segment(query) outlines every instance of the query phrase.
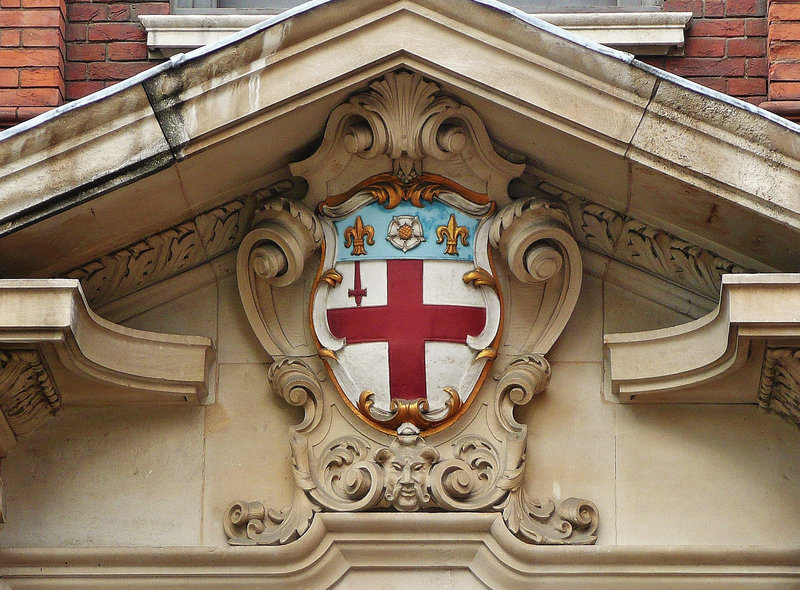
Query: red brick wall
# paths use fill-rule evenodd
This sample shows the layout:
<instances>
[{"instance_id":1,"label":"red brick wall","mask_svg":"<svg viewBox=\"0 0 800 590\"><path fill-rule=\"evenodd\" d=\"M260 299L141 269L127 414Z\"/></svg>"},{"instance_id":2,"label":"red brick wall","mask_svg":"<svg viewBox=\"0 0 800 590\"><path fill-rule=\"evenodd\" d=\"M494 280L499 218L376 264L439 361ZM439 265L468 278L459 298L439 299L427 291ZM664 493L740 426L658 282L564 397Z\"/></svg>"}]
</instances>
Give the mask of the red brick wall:
<instances>
[{"instance_id":1,"label":"red brick wall","mask_svg":"<svg viewBox=\"0 0 800 590\"><path fill-rule=\"evenodd\" d=\"M644 61L718 91L743 99L754 104L759 104L766 99L768 74L766 0L664 0L664 10L692 12L694 16L690 28L687 32L684 56L649 59Z\"/></svg>"},{"instance_id":2,"label":"red brick wall","mask_svg":"<svg viewBox=\"0 0 800 590\"><path fill-rule=\"evenodd\" d=\"M61 104L65 96L64 72L65 68L65 44L64 40L66 8L63 0L0 0L0 128L21 122Z\"/></svg>"},{"instance_id":3,"label":"red brick wall","mask_svg":"<svg viewBox=\"0 0 800 590\"><path fill-rule=\"evenodd\" d=\"M141 15L158 14L169 14L169 0L138 2L122 2L91 0L87 1L67 0L66 55L66 100L74 100L123 80L152 66L159 61L147 60L146 34L137 17Z\"/></svg>"},{"instance_id":4,"label":"red brick wall","mask_svg":"<svg viewBox=\"0 0 800 590\"><path fill-rule=\"evenodd\" d=\"M800 121L800 1L771 0L768 12L769 35L768 33L770 67L769 72L768 102L762 104L763 107L796 121Z\"/></svg>"}]
</instances>

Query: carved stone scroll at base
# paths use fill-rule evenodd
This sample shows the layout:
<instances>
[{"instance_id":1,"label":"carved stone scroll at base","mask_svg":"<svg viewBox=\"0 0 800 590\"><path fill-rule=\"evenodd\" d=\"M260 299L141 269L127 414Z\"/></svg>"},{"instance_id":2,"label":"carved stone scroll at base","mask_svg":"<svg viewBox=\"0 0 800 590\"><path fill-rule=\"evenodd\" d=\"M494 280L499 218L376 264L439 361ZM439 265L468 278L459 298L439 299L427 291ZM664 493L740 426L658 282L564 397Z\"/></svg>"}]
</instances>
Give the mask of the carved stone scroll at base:
<instances>
[{"instance_id":1,"label":"carved stone scroll at base","mask_svg":"<svg viewBox=\"0 0 800 590\"><path fill-rule=\"evenodd\" d=\"M800 427L800 348L767 348L761 375L759 390L759 406L763 409L777 413Z\"/></svg>"},{"instance_id":2,"label":"carved stone scroll at base","mask_svg":"<svg viewBox=\"0 0 800 590\"><path fill-rule=\"evenodd\" d=\"M303 406L307 412L303 422L292 429L291 444L296 491L293 504L279 511L266 510L262 502L233 502L226 513L224 528L231 545L271 545L287 543L299 537L308 529L316 513L322 511L361 511L377 508L392 508L403 513L431 509L458 511L498 511L511 532L523 541L534 544L590 544L595 542L598 517L597 508L589 501L570 498L557 504L551 500L530 499L523 487L527 427L513 419L513 407L526 403L549 383L550 367L542 355L528 355L514 360L501 378L497 392L497 413L506 432L505 451L489 438L478 435L462 435L450 445L449 456L443 457L441 451L425 442L414 425L405 422L398 429L396 438L387 446L373 450L369 440L358 435L340 437L325 445L317 455L312 454L305 434L317 420L320 385L310 368L300 360L282 360L270 370L270 380L277 393L294 405Z\"/></svg>"},{"instance_id":3,"label":"carved stone scroll at base","mask_svg":"<svg viewBox=\"0 0 800 590\"><path fill-rule=\"evenodd\" d=\"M510 493L501 506L504 520L510 531L522 540L534 544L572 544L594 544L597 538L594 534L598 525L598 511L594 504L589 501L571 498L562 501L557 505L551 500L531 499L521 488Z\"/></svg>"},{"instance_id":4,"label":"carved stone scroll at base","mask_svg":"<svg viewBox=\"0 0 800 590\"><path fill-rule=\"evenodd\" d=\"M269 380L274 392L282 397L291 405L304 408L304 419L300 424L291 428L290 441L292 450L293 472L296 488L293 503L279 511L267 511L261 502L234 502L229 506L223 523L225 532L231 545L267 545L284 544L297 538L307 530L315 513L322 509L308 498L307 492L314 487L310 471L306 433L317 424L320 416L319 407L322 397L321 385L312 371L303 361L292 359L283 359L270 366Z\"/></svg>"}]
</instances>

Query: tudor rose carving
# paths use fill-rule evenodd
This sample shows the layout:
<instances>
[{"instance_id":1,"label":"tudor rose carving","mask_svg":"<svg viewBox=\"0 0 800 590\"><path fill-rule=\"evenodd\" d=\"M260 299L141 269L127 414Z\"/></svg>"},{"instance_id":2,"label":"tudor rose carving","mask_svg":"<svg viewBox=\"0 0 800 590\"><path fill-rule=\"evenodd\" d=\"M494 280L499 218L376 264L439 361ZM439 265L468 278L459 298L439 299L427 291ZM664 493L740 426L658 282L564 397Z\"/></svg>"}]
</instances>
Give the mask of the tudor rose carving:
<instances>
[{"instance_id":1,"label":"tudor rose carving","mask_svg":"<svg viewBox=\"0 0 800 590\"><path fill-rule=\"evenodd\" d=\"M261 502L233 502L223 523L231 544L284 544L304 534L318 512L384 509L401 513L434 509L458 512L495 512L513 534L528 543L593 544L599 519L591 501L535 499L525 488L527 427L514 419L514 410L547 387L551 370L545 356L570 316L580 287L581 263L565 209L538 198L512 202L505 188L523 169L495 153L479 115L415 73L400 72L387 75L331 112L320 149L307 160L291 165L293 173L308 180L309 194L301 201L279 198L265 202L254 215L254 228L243 240L237 257L239 285L247 316L265 348L275 360L268 377L273 390L291 404L304 407L305 417L290 433L295 489L293 504L279 511L267 510Z\"/></svg>"}]
</instances>

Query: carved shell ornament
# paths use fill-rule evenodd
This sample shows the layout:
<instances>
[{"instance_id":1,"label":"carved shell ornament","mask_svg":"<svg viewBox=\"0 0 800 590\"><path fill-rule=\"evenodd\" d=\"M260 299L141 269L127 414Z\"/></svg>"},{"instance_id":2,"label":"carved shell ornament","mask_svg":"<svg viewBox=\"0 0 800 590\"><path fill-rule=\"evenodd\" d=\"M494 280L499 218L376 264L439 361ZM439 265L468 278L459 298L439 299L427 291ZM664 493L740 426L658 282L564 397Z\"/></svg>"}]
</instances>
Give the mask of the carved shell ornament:
<instances>
[{"instance_id":1,"label":"carved shell ornament","mask_svg":"<svg viewBox=\"0 0 800 590\"><path fill-rule=\"evenodd\" d=\"M274 360L270 373L271 388L289 403L304 408L305 418L289 432L296 491L292 505L280 511L267 511L260 502L233 502L223 522L231 544L284 544L304 534L320 511L390 510L401 513L435 509L458 512L495 511L514 535L529 543L584 544L596 540L597 510L591 502L573 499L556 502L531 498L524 488L527 427L515 420L513 411L547 386L551 371L545 357L572 312L580 286L581 262L566 211L554 202L536 198L513 202L506 191L509 181L521 174L524 167L505 160L495 152L479 115L419 75L403 71L388 74L331 112L320 149L307 160L291 165L292 173L308 181L309 193L300 201L278 198L265 202L254 216L254 227L243 241L238 254L238 280L245 310L259 340Z\"/></svg>"}]
</instances>

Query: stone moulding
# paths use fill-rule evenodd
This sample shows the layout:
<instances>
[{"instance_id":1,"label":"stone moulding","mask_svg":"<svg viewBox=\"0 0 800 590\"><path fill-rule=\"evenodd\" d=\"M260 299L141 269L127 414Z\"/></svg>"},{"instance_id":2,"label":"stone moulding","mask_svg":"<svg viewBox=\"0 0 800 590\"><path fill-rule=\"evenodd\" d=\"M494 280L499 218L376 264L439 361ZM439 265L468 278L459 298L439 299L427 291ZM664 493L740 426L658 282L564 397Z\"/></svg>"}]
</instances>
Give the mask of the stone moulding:
<instances>
[{"instance_id":1,"label":"stone moulding","mask_svg":"<svg viewBox=\"0 0 800 590\"><path fill-rule=\"evenodd\" d=\"M529 588L543 580L542 586L586 589L633 588L640 590L662 590L680 580L680 587L702 590L757 587L772 590L784 589L800 580L800 550L795 547L744 546L635 546L615 545L571 547L567 552L558 547L527 546L516 541L494 514L424 514L372 513L355 520L350 514L323 513L303 538L277 552L237 547L98 547L4 548L0 555L0 567L4 579L13 587L61 590L67 587L150 590L159 586L208 590L239 590L243 588L302 588L365 587L359 573L370 567L370 587L432 587L431 581L464 582L462 587ZM443 559L446 559L447 578L443 577Z\"/></svg>"},{"instance_id":2,"label":"stone moulding","mask_svg":"<svg viewBox=\"0 0 800 590\"><path fill-rule=\"evenodd\" d=\"M259 501L232 501L222 521L231 545L281 545L301 541L324 513L414 512L496 513L507 532L526 544L592 544L597 539L598 511L592 502L572 498L556 501L531 497L525 486L527 426L514 420L514 408L527 403L550 382L550 367L544 356L566 325L579 293L583 265L563 207L538 198L512 201L505 192L509 182L524 169L498 156L477 113L441 91L438 85L414 73L401 71L388 74L332 111L318 152L289 168L309 182L309 192L302 202L278 197L261 204L254 216L253 230L244 237L237 257L237 276L245 312L263 347L275 360L268 374L272 390L290 404L304 408L304 419L289 432L295 488L292 505L272 511ZM337 266L335 221L369 207L396 208L402 203L421 211L435 201L479 222L473 240L484 245L469 262L473 268L456 267L464 283L491 290L497 308L487 307L486 324L506 322L502 330L488 330L489 340L467 335L465 349L475 342L465 374L481 375L462 406L439 421L400 419L392 423L371 420L345 396L343 383L355 383L337 356L347 354L345 339L334 338L315 302L343 280ZM428 408L427 397L387 406L395 417L412 405ZM365 389L359 398L368 411L373 399ZM500 295L516 303L503 315ZM460 394L450 388L450 403Z\"/></svg>"},{"instance_id":3,"label":"stone moulding","mask_svg":"<svg viewBox=\"0 0 800 590\"><path fill-rule=\"evenodd\" d=\"M578 33L596 42L639 55L666 55L681 51L684 43L684 30L689 26L692 16L691 12L666 13L654 12L594 13L556 13L533 14L538 18L567 30ZM147 46L152 57L167 58L182 52L186 52L219 40L233 33L263 21L269 16L263 15L174 15L143 15L138 18L147 32Z\"/></svg>"},{"instance_id":4,"label":"stone moulding","mask_svg":"<svg viewBox=\"0 0 800 590\"><path fill-rule=\"evenodd\" d=\"M800 325L796 312L800 303L800 277L794 274L765 274L752 275L723 275L720 303L716 310L697 320L675 327L636 333L606 335L605 342L613 392L624 402L648 402L699 401L757 403L797 420L797 359L794 351L800 349Z\"/></svg>"},{"instance_id":5,"label":"stone moulding","mask_svg":"<svg viewBox=\"0 0 800 590\"><path fill-rule=\"evenodd\" d=\"M90 304L97 307L147 287L204 263L237 247L248 230L257 203L276 196L301 192L305 188L298 179L289 178L274 183L197 215L193 218L100 257L80 267L64 273L64 277L80 280L84 292Z\"/></svg>"}]
</instances>

